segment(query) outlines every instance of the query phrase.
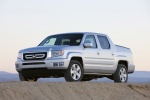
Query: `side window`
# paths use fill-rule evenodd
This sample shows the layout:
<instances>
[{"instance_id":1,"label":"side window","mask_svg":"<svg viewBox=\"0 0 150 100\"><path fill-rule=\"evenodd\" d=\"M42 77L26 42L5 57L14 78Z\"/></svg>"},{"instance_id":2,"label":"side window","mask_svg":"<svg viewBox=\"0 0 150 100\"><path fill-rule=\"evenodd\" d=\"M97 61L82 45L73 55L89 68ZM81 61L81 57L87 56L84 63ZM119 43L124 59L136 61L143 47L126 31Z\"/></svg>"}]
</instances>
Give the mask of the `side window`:
<instances>
[{"instance_id":1,"label":"side window","mask_svg":"<svg viewBox=\"0 0 150 100\"><path fill-rule=\"evenodd\" d=\"M88 35L87 37L86 35L85 41L90 41L93 45L92 49L93 48L97 48L96 40L95 39L94 35Z\"/></svg>"},{"instance_id":2,"label":"side window","mask_svg":"<svg viewBox=\"0 0 150 100\"><path fill-rule=\"evenodd\" d=\"M106 36L98 36L98 39L103 50L104 49L110 49L110 44Z\"/></svg>"}]
</instances>

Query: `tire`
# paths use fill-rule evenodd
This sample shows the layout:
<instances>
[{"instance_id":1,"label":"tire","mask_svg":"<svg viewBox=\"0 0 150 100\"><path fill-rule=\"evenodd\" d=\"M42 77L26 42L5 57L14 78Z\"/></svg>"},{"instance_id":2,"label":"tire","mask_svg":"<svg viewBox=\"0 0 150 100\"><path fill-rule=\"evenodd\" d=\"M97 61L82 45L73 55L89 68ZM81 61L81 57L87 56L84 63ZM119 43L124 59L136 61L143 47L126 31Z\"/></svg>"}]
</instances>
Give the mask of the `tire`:
<instances>
[{"instance_id":1,"label":"tire","mask_svg":"<svg viewBox=\"0 0 150 100\"><path fill-rule=\"evenodd\" d=\"M20 73L19 72L19 77L20 81L30 81L35 82L39 79L37 78L31 78L25 77Z\"/></svg>"},{"instance_id":2,"label":"tire","mask_svg":"<svg viewBox=\"0 0 150 100\"><path fill-rule=\"evenodd\" d=\"M128 75L126 66L122 64L118 64L117 70L116 71L114 75L113 76L114 82L117 83L126 83L128 79Z\"/></svg>"},{"instance_id":3,"label":"tire","mask_svg":"<svg viewBox=\"0 0 150 100\"><path fill-rule=\"evenodd\" d=\"M69 82L74 82L81 81L83 76L83 68L81 64L79 64L81 63L75 60L71 60L67 70L66 71L64 76L66 81Z\"/></svg>"}]
</instances>

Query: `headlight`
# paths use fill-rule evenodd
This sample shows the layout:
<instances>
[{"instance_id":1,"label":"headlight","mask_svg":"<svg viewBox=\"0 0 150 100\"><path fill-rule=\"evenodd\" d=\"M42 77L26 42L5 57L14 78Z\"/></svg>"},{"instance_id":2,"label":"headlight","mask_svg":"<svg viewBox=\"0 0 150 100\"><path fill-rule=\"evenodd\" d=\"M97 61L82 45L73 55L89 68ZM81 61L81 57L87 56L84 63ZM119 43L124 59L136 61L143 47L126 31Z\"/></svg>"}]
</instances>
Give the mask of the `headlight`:
<instances>
[{"instance_id":1,"label":"headlight","mask_svg":"<svg viewBox=\"0 0 150 100\"><path fill-rule=\"evenodd\" d=\"M16 58L21 59L23 54L24 53L18 53L18 57Z\"/></svg>"},{"instance_id":2,"label":"headlight","mask_svg":"<svg viewBox=\"0 0 150 100\"><path fill-rule=\"evenodd\" d=\"M52 57L55 57L60 56L64 54L64 51L60 50L55 50L57 51L52 51L51 54Z\"/></svg>"}]
</instances>

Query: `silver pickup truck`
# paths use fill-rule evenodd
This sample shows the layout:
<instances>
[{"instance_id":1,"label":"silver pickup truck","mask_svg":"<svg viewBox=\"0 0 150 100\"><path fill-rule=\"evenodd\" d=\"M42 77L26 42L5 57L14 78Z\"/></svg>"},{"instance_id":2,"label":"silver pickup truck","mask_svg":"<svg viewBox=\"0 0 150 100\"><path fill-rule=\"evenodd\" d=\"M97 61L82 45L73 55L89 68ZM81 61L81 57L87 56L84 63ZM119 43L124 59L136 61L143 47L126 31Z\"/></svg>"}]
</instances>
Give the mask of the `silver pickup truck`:
<instances>
[{"instance_id":1,"label":"silver pickup truck","mask_svg":"<svg viewBox=\"0 0 150 100\"><path fill-rule=\"evenodd\" d=\"M94 79L105 77L106 77L115 81L113 82L122 83L126 83L128 79L128 74L133 73L135 68L134 63L133 65L132 53L130 49L122 46L115 45L107 35L103 34L88 32L75 32L73 33L65 33L49 36L41 42L38 46L21 50L19 51L16 63L15 62L16 69L19 74L19 77L21 81L37 81L39 77L40 78L54 77L55 78L64 77L66 81L70 82L81 81L88 81Z\"/></svg>"}]
</instances>

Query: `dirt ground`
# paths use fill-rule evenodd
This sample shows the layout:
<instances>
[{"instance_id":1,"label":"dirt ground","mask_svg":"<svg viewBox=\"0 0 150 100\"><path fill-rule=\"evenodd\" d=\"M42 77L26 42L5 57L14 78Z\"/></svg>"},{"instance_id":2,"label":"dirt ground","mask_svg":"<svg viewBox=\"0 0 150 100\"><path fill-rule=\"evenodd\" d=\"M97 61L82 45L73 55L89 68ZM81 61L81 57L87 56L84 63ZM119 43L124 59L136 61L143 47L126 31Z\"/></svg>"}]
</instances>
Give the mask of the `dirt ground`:
<instances>
[{"instance_id":1,"label":"dirt ground","mask_svg":"<svg viewBox=\"0 0 150 100\"><path fill-rule=\"evenodd\" d=\"M75 83L67 82L56 82L58 83L46 82L3 82L1 83L0 84L0 100L150 100L150 83L144 84L126 84L108 83L88 82L73 82Z\"/></svg>"}]
</instances>

